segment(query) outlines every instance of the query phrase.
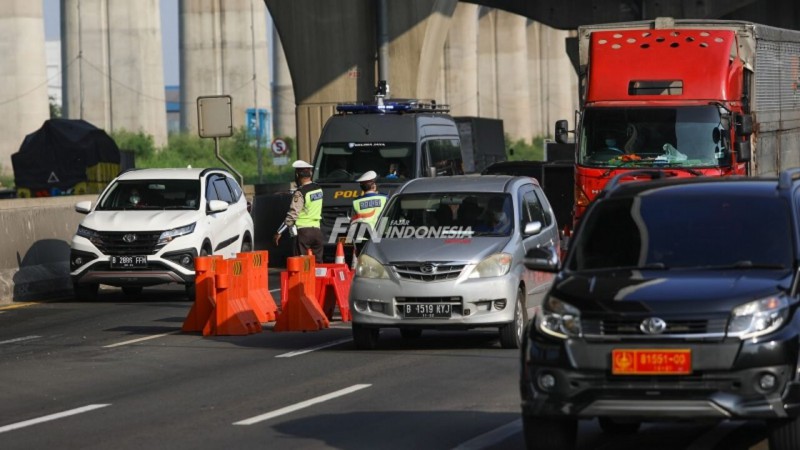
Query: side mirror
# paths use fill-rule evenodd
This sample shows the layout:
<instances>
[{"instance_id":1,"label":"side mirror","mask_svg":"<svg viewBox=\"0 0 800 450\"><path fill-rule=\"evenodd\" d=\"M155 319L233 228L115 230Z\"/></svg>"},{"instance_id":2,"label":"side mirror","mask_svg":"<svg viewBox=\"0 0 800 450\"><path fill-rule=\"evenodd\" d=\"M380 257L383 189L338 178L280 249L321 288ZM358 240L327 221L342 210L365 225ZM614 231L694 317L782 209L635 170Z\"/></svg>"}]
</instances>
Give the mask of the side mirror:
<instances>
[{"instance_id":1,"label":"side mirror","mask_svg":"<svg viewBox=\"0 0 800 450\"><path fill-rule=\"evenodd\" d=\"M753 120L752 115L748 114L737 114L735 117L735 132L737 136L749 136L753 131Z\"/></svg>"},{"instance_id":2,"label":"side mirror","mask_svg":"<svg viewBox=\"0 0 800 450\"><path fill-rule=\"evenodd\" d=\"M744 141L739 141L735 143L734 147L736 154L738 162L747 162L751 161L751 144L749 140Z\"/></svg>"},{"instance_id":3,"label":"side mirror","mask_svg":"<svg viewBox=\"0 0 800 450\"><path fill-rule=\"evenodd\" d=\"M523 234L526 236L530 236L535 235L540 233L542 229L542 223L538 221L526 223L523 230Z\"/></svg>"},{"instance_id":4,"label":"side mirror","mask_svg":"<svg viewBox=\"0 0 800 450\"><path fill-rule=\"evenodd\" d=\"M539 247L528 250L526 253L523 263L525 267L531 270L554 273L559 271L559 259L557 251L552 247Z\"/></svg>"},{"instance_id":5,"label":"side mirror","mask_svg":"<svg viewBox=\"0 0 800 450\"><path fill-rule=\"evenodd\" d=\"M82 214L88 214L91 210L92 206L92 202L87 200L88 201L81 201L75 204L75 211Z\"/></svg>"},{"instance_id":6,"label":"side mirror","mask_svg":"<svg viewBox=\"0 0 800 450\"><path fill-rule=\"evenodd\" d=\"M212 200L208 202L208 213L216 213L225 211L228 209L229 205L227 202L219 200Z\"/></svg>"},{"instance_id":7,"label":"side mirror","mask_svg":"<svg viewBox=\"0 0 800 450\"><path fill-rule=\"evenodd\" d=\"M428 167L428 177L436 177L437 173L436 167L432 166L430 167Z\"/></svg>"},{"instance_id":8,"label":"side mirror","mask_svg":"<svg viewBox=\"0 0 800 450\"><path fill-rule=\"evenodd\" d=\"M555 126L555 142L562 144L568 143L567 134L568 136L568 121L563 119L556 121Z\"/></svg>"}]
</instances>

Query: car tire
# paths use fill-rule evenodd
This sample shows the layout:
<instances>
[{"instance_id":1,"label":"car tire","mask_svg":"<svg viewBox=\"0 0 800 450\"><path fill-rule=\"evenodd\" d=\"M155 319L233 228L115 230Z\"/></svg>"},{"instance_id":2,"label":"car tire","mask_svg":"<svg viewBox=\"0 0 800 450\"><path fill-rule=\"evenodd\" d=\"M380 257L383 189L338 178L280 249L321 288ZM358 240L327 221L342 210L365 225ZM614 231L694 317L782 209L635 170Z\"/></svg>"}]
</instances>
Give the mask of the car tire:
<instances>
[{"instance_id":1,"label":"car tire","mask_svg":"<svg viewBox=\"0 0 800 450\"><path fill-rule=\"evenodd\" d=\"M768 447L772 450L787 450L800 448L800 418L795 418L784 420L776 420L768 422Z\"/></svg>"},{"instance_id":2,"label":"car tire","mask_svg":"<svg viewBox=\"0 0 800 450\"><path fill-rule=\"evenodd\" d=\"M545 450L567 450L575 448L577 441L577 428L578 423L576 419L552 419L522 415L522 418L525 443L528 450L540 449Z\"/></svg>"},{"instance_id":3,"label":"car tire","mask_svg":"<svg viewBox=\"0 0 800 450\"><path fill-rule=\"evenodd\" d=\"M143 287L141 286L123 286L122 289L123 293L128 296L137 295L141 294Z\"/></svg>"},{"instance_id":4,"label":"car tire","mask_svg":"<svg viewBox=\"0 0 800 450\"><path fill-rule=\"evenodd\" d=\"M417 339L422 336L423 330L416 328L400 328L400 333L403 339Z\"/></svg>"},{"instance_id":5,"label":"car tire","mask_svg":"<svg viewBox=\"0 0 800 450\"><path fill-rule=\"evenodd\" d=\"M598 420L600 428L604 433L611 434L632 434L637 432L641 426L641 422L631 421L618 421L608 417L599 417Z\"/></svg>"},{"instance_id":6,"label":"car tire","mask_svg":"<svg viewBox=\"0 0 800 450\"><path fill-rule=\"evenodd\" d=\"M356 349L363 350L372 350L376 348L378 343L380 328L371 328L362 326L354 323L352 327L353 338Z\"/></svg>"},{"instance_id":7,"label":"car tire","mask_svg":"<svg viewBox=\"0 0 800 450\"><path fill-rule=\"evenodd\" d=\"M80 284L74 286L74 296L76 300L85 301L95 301L98 295L99 285L95 284Z\"/></svg>"},{"instance_id":8,"label":"car tire","mask_svg":"<svg viewBox=\"0 0 800 450\"><path fill-rule=\"evenodd\" d=\"M500 328L500 343L502 348L511 349L516 349L520 348L522 341L525 325L527 322L527 310L525 304L525 293L521 287L517 292L513 320Z\"/></svg>"},{"instance_id":9,"label":"car tire","mask_svg":"<svg viewBox=\"0 0 800 450\"><path fill-rule=\"evenodd\" d=\"M251 252L253 251L253 247L251 242L249 236L246 236L243 241L242 243L240 252L242 253Z\"/></svg>"}]
</instances>

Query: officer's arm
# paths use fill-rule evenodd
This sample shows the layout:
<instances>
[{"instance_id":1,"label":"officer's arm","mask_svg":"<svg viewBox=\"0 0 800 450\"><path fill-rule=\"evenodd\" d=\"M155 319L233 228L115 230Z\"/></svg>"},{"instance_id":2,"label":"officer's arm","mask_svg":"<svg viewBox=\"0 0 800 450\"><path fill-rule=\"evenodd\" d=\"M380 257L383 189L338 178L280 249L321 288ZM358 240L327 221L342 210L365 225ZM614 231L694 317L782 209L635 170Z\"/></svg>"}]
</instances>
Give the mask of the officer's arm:
<instances>
[{"instance_id":1,"label":"officer's arm","mask_svg":"<svg viewBox=\"0 0 800 450\"><path fill-rule=\"evenodd\" d=\"M291 204L284 221L281 225L275 234L281 234L287 229L294 225L304 205L304 200L302 192L300 190L296 190L292 198Z\"/></svg>"}]
</instances>

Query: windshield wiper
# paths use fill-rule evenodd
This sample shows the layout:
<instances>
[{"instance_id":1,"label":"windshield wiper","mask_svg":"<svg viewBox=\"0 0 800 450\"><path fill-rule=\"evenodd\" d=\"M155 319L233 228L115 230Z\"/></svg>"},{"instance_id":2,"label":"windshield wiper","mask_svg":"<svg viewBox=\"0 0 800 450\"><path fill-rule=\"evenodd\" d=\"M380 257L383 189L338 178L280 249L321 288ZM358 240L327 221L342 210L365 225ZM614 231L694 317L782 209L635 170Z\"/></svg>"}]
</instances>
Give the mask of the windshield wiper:
<instances>
[{"instance_id":1,"label":"windshield wiper","mask_svg":"<svg viewBox=\"0 0 800 450\"><path fill-rule=\"evenodd\" d=\"M664 167L668 168L672 170L679 170L687 172L695 176L703 176L704 174L697 170L690 168L681 166L677 163L671 162L673 163L665 163L654 165L654 167L660 168Z\"/></svg>"},{"instance_id":2,"label":"windshield wiper","mask_svg":"<svg viewBox=\"0 0 800 450\"><path fill-rule=\"evenodd\" d=\"M608 177L611 172L617 169L631 164L632 163L636 163L641 161L642 160L632 159L622 160L619 164L615 165L617 166L609 167L601 176L601 178L605 178Z\"/></svg>"}]
</instances>

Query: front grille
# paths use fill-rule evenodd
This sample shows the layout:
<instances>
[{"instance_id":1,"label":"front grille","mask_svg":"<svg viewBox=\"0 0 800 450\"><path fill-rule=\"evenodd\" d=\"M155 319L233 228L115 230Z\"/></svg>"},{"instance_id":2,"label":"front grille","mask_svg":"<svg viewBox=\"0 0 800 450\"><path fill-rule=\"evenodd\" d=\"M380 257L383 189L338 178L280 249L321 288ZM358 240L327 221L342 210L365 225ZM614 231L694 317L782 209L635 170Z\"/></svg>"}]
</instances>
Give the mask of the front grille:
<instances>
[{"instance_id":1,"label":"front grille","mask_svg":"<svg viewBox=\"0 0 800 450\"><path fill-rule=\"evenodd\" d=\"M425 263L398 263L393 266L399 277L406 279L418 281L423 281L427 282L448 280L457 278L461 273L466 264L444 263Z\"/></svg>"},{"instance_id":2,"label":"front grille","mask_svg":"<svg viewBox=\"0 0 800 450\"><path fill-rule=\"evenodd\" d=\"M463 298L459 296L445 296L443 297L396 297L395 299L397 303L442 303L461 304Z\"/></svg>"},{"instance_id":3,"label":"front grille","mask_svg":"<svg viewBox=\"0 0 800 450\"><path fill-rule=\"evenodd\" d=\"M152 255L158 252L167 243L158 244L162 231L147 231L145 232L100 232L98 238L93 239L93 243L103 254L110 255ZM132 242L128 242L123 238L127 235L132 235L136 237Z\"/></svg>"},{"instance_id":4,"label":"front grille","mask_svg":"<svg viewBox=\"0 0 800 450\"><path fill-rule=\"evenodd\" d=\"M644 333L640 327L644 318L619 318L601 319L585 318L581 320L581 325L584 335L602 337L633 337L637 336L642 337L658 338L660 336L695 336L700 337L724 335L727 322L727 318L701 319L694 320L686 319L664 319L667 325L665 330L661 333L654 335Z\"/></svg>"},{"instance_id":5,"label":"front grille","mask_svg":"<svg viewBox=\"0 0 800 450\"><path fill-rule=\"evenodd\" d=\"M347 216L351 208L352 207L344 205L342 206L325 206L322 211L320 228L325 236L330 236L332 230L336 222L337 218Z\"/></svg>"}]
</instances>

